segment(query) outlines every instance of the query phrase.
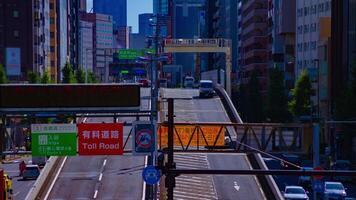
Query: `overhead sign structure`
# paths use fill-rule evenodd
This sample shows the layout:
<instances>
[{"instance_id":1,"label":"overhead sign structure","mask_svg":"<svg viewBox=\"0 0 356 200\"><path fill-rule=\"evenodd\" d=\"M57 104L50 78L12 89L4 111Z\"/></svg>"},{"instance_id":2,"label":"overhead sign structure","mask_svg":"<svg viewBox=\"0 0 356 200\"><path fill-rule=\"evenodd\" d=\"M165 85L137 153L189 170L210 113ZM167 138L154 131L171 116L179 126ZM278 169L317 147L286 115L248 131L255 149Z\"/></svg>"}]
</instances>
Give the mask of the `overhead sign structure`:
<instances>
[{"instance_id":1,"label":"overhead sign structure","mask_svg":"<svg viewBox=\"0 0 356 200\"><path fill-rule=\"evenodd\" d=\"M50 85L28 84L25 85L9 84L0 85L0 112L36 112L41 111L62 112L66 111L70 112L75 111L95 112L95 113L107 111L136 110L140 108L140 89L139 85L100 84L60 84Z\"/></svg>"},{"instance_id":2,"label":"overhead sign structure","mask_svg":"<svg viewBox=\"0 0 356 200\"><path fill-rule=\"evenodd\" d=\"M81 155L123 155L123 124L117 123L100 123L86 124L78 124L78 154Z\"/></svg>"},{"instance_id":3,"label":"overhead sign structure","mask_svg":"<svg viewBox=\"0 0 356 200\"><path fill-rule=\"evenodd\" d=\"M32 156L73 156L77 154L77 133L76 124L31 124L32 142L31 144L32 148Z\"/></svg>"},{"instance_id":4,"label":"overhead sign structure","mask_svg":"<svg viewBox=\"0 0 356 200\"><path fill-rule=\"evenodd\" d=\"M121 49L123 50L119 50L118 55L119 59L126 60L134 60L138 58L139 57L145 56L145 53L150 53L152 54L156 51L153 49Z\"/></svg>"},{"instance_id":5,"label":"overhead sign structure","mask_svg":"<svg viewBox=\"0 0 356 200\"><path fill-rule=\"evenodd\" d=\"M133 145L134 149L133 154L139 155L144 154L148 154L154 152L156 149L156 142L155 131L154 125L150 124L152 123L148 121L137 121L133 123L134 131L135 134L132 140L133 140Z\"/></svg>"},{"instance_id":6,"label":"overhead sign structure","mask_svg":"<svg viewBox=\"0 0 356 200\"><path fill-rule=\"evenodd\" d=\"M200 126L201 131L194 126L186 125L174 125L174 145L179 146L184 145L182 146L187 146L189 143L189 146L213 146L216 140L215 146L224 146L224 131L223 129L218 137L218 133L222 126ZM161 126L158 130L158 142L161 146L161 148L168 146L168 127ZM198 136L199 134L199 143L198 140ZM178 137L179 134L179 139Z\"/></svg>"},{"instance_id":7,"label":"overhead sign structure","mask_svg":"<svg viewBox=\"0 0 356 200\"><path fill-rule=\"evenodd\" d=\"M160 171L158 170L153 166L148 166L146 167L145 167L142 173L143 178L146 183L150 185L152 185L157 184L160 179L161 175Z\"/></svg>"}]
</instances>

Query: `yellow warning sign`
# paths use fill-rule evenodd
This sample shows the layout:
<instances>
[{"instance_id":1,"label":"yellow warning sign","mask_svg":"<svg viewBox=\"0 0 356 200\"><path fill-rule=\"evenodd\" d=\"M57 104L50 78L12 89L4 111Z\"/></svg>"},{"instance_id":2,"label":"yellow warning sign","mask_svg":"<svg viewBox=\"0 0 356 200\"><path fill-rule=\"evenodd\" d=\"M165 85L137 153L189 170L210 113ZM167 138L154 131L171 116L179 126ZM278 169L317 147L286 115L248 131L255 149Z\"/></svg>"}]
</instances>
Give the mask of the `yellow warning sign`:
<instances>
[{"instance_id":1,"label":"yellow warning sign","mask_svg":"<svg viewBox=\"0 0 356 200\"><path fill-rule=\"evenodd\" d=\"M215 140L216 142L215 146L224 146L224 135L225 129L220 126L201 126L179 125L174 126L174 146L182 146L186 147L189 143L189 146L214 146ZM158 130L158 144L162 147L166 147L168 144L168 127L160 126ZM219 133L220 130L220 135Z\"/></svg>"}]
</instances>

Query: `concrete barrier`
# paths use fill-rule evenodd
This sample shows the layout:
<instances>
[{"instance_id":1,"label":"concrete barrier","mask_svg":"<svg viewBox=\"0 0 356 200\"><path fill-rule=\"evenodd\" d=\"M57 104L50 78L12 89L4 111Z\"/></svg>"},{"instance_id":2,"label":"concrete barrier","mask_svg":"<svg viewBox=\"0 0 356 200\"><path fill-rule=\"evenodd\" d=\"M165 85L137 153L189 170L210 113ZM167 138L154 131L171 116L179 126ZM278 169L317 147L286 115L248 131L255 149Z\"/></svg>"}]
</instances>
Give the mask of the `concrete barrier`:
<instances>
[{"instance_id":1,"label":"concrete barrier","mask_svg":"<svg viewBox=\"0 0 356 200\"><path fill-rule=\"evenodd\" d=\"M256 175L257 178L265 195L268 200L282 200L284 199L279 189L272 176L270 175ZM251 153L247 155L249 161L253 169L269 170L268 169L266 165L263 160L262 156L258 153Z\"/></svg>"},{"instance_id":2,"label":"concrete barrier","mask_svg":"<svg viewBox=\"0 0 356 200\"><path fill-rule=\"evenodd\" d=\"M27 195L25 199L28 200L42 200L46 194L47 191L54 179L56 173L62 162L64 158L63 157L51 156L47 161L45 166L42 170L40 176L39 176Z\"/></svg>"},{"instance_id":3,"label":"concrete barrier","mask_svg":"<svg viewBox=\"0 0 356 200\"><path fill-rule=\"evenodd\" d=\"M243 123L242 119L240 117L234 105L229 96L225 90L221 85L217 84L216 84L214 88L215 91L220 98L229 117L232 123Z\"/></svg>"}]
</instances>

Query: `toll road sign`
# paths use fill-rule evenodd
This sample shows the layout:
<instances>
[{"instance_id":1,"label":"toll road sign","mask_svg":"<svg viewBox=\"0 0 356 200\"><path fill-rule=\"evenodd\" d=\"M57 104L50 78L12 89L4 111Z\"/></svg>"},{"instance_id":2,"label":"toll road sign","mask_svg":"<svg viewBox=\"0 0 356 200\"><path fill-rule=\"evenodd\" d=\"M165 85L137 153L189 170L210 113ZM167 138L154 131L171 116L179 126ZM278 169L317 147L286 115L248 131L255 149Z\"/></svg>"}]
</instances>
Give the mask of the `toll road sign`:
<instances>
[{"instance_id":1,"label":"toll road sign","mask_svg":"<svg viewBox=\"0 0 356 200\"><path fill-rule=\"evenodd\" d=\"M77 129L75 124L31 124L32 141L31 145L32 149L32 156L72 156L77 154Z\"/></svg>"},{"instance_id":2,"label":"toll road sign","mask_svg":"<svg viewBox=\"0 0 356 200\"><path fill-rule=\"evenodd\" d=\"M78 146L79 144L78 153L80 155L123 155L123 124L117 123L93 123L91 124L78 124Z\"/></svg>"},{"instance_id":3,"label":"toll road sign","mask_svg":"<svg viewBox=\"0 0 356 200\"><path fill-rule=\"evenodd\" d=\"M157 184L160 179L161 175L161 172L158 170L153 166L148 166L146 167L145 167L142 173L143 178L146 183L150 185L152 185Z\"/></svg>"},{"instance_id":4,"label":"toll road sign","mask_svg":"<svg viewBox=\"0 0 356 200\"><path fill-rule=\"evenodd\" d=\"M313 183L313 188L314 192L321 193L324 191L324 186L323 181L318 180L314 180Z\"/></svg>"},{"instance_id":5,"label":"toll road sign","mask_svg":"<svg viewBox=\"0 0 356 200\"><path fill-rule=\"evenodd\" d=\"M133 153L135 155L145 155L154 152L156 149L156 143L155 130L155 126L150 123L152 122L146 121L137 121L133 123L134 131L134 137L132 137L134 150Z\"/></svg>"}]
</instances>

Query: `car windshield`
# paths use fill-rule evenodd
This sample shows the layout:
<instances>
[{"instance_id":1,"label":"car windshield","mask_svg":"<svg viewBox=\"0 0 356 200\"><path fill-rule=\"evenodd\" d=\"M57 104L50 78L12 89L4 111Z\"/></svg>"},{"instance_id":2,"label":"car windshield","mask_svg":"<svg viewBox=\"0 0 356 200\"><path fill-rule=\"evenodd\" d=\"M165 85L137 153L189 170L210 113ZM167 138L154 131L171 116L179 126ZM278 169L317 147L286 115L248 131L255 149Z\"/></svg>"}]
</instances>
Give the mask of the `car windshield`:
<instances>
[{"instance_id":1,"label":"car windshield","mask_svg":"<svg viewBox=\"0 0 356 200\"><path fill-rule=\"evenodd\" d=\"M212 83L210 83L204 82L199 85L203 88L212 88Z\"/></svg>"},{"instance_id":2,"label":"car windshield","mask_svg":"<svg viewBox=\"0 0 356 200\"><path fill-rule=\"evenodd\" d=\"M187 82L191 82L195 80L192 78L187 78L185 79Z\"/></svg>"},{"instance_id":3,"label":"car windshield","mask_svg":"<svg viewBox=\"0 0 356 200\"><path fill-rule=\"evenodd\" d=\"M166 83L168 81L164 79L163 78L163 81L161 78L160 83Z\"/></svg>"},{"instance_id":4,"label":"car windshield","mask_svg":"<svg viewBox=\"0 0 356 200\"><path fill-rule=\"evenodd\" d=\"M333 190L344 190L343 186L341 184L337 183L330 183L326 184L326 189Z\"/></svg>"},{"instance_id":5,"label":"car windshield","mask_svg":"<svg viewBox=\"0 0 356 200\"><path fill-rule=\"evenodd\" d=\"M304 190L300 188L287 188L286 191L286 193L291 194L305 194Z\"/></svg>"}]
</instances>

